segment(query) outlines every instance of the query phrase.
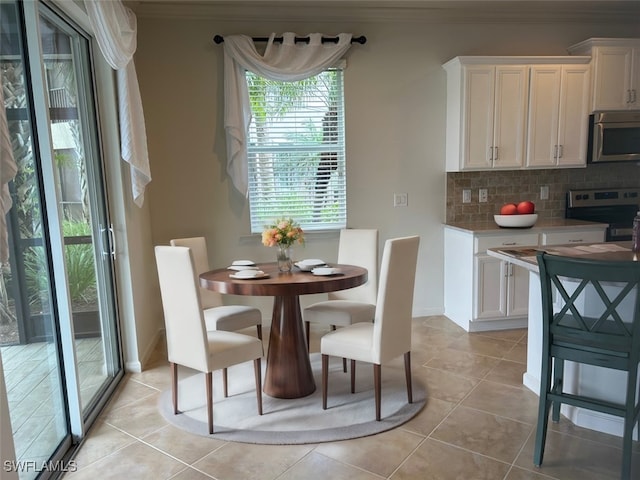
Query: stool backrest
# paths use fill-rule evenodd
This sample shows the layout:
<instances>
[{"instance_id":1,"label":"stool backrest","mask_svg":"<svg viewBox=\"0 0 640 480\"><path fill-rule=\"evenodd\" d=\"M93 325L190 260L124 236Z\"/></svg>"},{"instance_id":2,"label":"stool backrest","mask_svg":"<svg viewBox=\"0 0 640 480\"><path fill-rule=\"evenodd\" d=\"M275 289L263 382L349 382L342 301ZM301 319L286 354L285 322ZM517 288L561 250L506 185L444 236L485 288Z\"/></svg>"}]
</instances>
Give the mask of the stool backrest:
<instances>
[{"instance_id":1,"label":"stool backrest","mask_svg":"<svg viewBox=\"0 0 640 480\"><path fill-rule=\"evenodd\" d=\"M611 367L624 370L629 363L640 356L640 263L629 261L620 262L578 259L539 253L537 257L541 280L543 315L543 345L553 350L560 350L563 357L579 362Z\"/></svg>"}]
</instances>

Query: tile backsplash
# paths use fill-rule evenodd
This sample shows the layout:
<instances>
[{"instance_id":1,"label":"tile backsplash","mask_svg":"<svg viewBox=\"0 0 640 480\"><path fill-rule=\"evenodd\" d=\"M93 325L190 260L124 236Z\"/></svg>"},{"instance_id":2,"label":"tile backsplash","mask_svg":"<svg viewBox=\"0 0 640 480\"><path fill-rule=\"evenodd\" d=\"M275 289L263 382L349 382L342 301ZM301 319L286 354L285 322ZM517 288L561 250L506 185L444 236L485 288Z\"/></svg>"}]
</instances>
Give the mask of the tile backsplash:
<instances>
[{"instance_id":1,"label":"tile backsplash","mask_svg":"<svg viewBox=\"0 0 640 480\"><path fill-rule=\"evenodd\" d=\"M632 163L613 163L609 164L590 165L585 168L573 169L520 170L504 171L456 172L447 173L447 201L446 222L461 222L493 220L493 215L499 213L500 207L506 203L517 203L524 200L529 200L535 203L537 212L541 218L565 218L566 191L571 189L608 188L640 188L640 164ZM540 200L540 188L543 184L549 186L549 199ZM488 198L486 203L479 203L479 191L482 187L488 190ZM462 203L464 189L471 189L471 203Z\"/></svg>"}]
</instances>

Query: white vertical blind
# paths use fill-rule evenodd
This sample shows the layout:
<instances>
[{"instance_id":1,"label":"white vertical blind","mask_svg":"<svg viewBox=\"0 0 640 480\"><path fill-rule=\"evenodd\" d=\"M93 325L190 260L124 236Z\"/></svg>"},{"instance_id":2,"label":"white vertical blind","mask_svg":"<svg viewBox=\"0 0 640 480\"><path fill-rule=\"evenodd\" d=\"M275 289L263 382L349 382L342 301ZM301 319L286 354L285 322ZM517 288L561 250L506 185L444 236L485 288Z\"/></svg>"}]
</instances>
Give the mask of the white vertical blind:
<instances>
[{"instance_id":1,"label":"white vertical blind","mask_svg":"<svg viewBox=\"0 0 640 480\"><path fill-rule=\"evenodd\" d=\"M261 232L266 225L281 217L290 217L299 222L304 231L338 229L346 227L346 195L343 73L341 69L331 69L311 78L295 82L284 82L268 80L251 73L246 73L251 101L252 117L248 138L248 166L251 231L255 233Z\"/></svg>"}]
</instances>

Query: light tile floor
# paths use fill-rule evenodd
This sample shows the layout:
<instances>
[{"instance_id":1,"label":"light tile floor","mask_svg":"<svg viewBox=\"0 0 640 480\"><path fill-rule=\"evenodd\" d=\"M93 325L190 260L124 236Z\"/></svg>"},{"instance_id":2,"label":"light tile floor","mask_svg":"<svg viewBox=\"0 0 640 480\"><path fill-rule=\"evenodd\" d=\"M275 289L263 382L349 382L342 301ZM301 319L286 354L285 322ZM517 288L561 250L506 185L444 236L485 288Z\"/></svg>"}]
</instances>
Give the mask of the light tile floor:
<instances>
[{"instance_id":1,"label":"light tile floor","mask_svg":"<svg viewBox=\"0 0 640 480\"><path fill-rule=\"evenodd\" d=\"M559 424L550 424L543 468L534 468L532 460L538 397L521 385L526 359L526 330L516 330L469 334L441 315L414 319L412 360L414 378L426 385L428 400L424 409L412 420L398 428L373 436L344 441L306 445L281 446L234 443L192 435L169 425L156 409L157 396L170 385L164 344L159 346L148 369L139 374L128 374L109 404L92 429L76 457L78 470L65 476L71 480L92 479L142 479L297 480L464 479L530 480L557 479L602 480L619 478L620 438L576 427L564 418ZM633 475L640 479L640 446L635 442ZM312 351L318 350L320 332L315 332Z\"/></svg>"}]
</instances>

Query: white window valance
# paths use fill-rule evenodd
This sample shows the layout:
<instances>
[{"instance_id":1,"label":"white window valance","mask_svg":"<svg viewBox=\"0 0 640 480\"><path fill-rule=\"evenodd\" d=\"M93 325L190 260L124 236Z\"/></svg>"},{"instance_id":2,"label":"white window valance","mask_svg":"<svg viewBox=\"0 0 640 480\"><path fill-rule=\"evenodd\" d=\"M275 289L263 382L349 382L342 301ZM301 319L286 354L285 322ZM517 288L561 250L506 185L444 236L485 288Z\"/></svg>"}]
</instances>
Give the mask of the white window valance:
<instances>
[{"instance_id":1,"label":"white window valance","mask_svg":"<svg viewBox=\"0 0 640 480\"><path fill-rule=\"evenodd\" d=\"M143 205L145 187L151 180L145 124L139 87L133 56L137 47L137 21L134 13L123 5L120 0L96 2L98 1L84 2L93 31L102 53L109 65L117 71L117 83L121 149L122 159L130 165L134 202L139 206Z\"/></svg>"},{"instance_id":2,"label":"white window valance","mask_svg":"<svg viewBox=\"0 0 640 480\"><path fill-rule=\"evenodd\" d=\"M224 36L224 60L225 76L224 83L225 105L224 121L227 145L227 172L237 190L246 196L248 192L247 147L246 142L247 132L251 118L251 111L248 91L245 75L246 70L272 80L283 81L297 81L314 76L338 62L351 45L352 34L344 33L340 34L336 43L322 43L323 34L317 33L309 34L309 43L295 42L297 34L290 32L282 34L282 43L275 43L276 33L271 33L263 55L259 54L251 37L243 35Z\"/></svg>"}]
</instances>

